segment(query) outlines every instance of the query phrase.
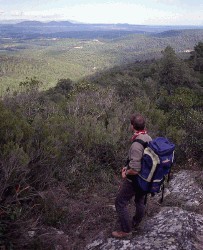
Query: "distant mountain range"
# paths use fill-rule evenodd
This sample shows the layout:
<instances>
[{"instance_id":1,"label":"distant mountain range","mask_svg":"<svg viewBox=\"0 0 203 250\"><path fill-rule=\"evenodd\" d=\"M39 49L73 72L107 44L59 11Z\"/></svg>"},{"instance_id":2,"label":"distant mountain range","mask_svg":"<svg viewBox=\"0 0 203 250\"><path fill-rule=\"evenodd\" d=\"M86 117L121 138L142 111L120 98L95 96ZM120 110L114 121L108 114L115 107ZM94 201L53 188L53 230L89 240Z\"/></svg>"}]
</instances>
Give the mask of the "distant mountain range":
<instances>
[{"instance_id":1,"label":"distant mountain range","mask_svg":"<svg viewBox=\"0 0 203 250\"><path fill-rule=\"evenodd\" d=\"M69 21L51 21L46 23L38 21L23 21L14 25L19 26L30 26L41 27L45 26L43 27L59 26L68 26L77 25Z\"/></svg>"},{"instance_id":2,"label":"distant mountain range","mask_svg":"<svg viewBox=\"0 0 203 250\"><path fill-rule=\"evenodd\" d=\"M56 39L65 38L92 39L98 39L102 38L107 39L112 39L119 38L134 34L143 34L160 37L161 38L166 37L177 36L181 31L186 30L203 30L203 26L161 26L155 25L133 25L125 23L109 24L100 24L102 23L95 24L79 23L68 21L52 21L48 22L34 21L25 20L15 23L0 23L0 39L38 39L44 38L49 39L58 38Z\"/></svg>"},{"instance_id":3,"label":"distant mountain range","mask_svg":"<svg viewBox=\"0 0 203 250\"><path fill-rule=\"evenodd\" d=\"M46 27L64 27L71 28L71 30L120 30L133 31L150 32L154 32L156 33L171 30L195 29L203 29L203 26L188 26L182 25L184 26L176 25L178 26L172 25L174 26L168 25L137 25L125 23L109 24L96 23L94 24L82 23L78 23L74 21L52 21L48 22L34 21L24 20L20 22L18 22L15 20L11 20L9 21L0 21L0 25L12 25L18 27L37 27L41 28Z\"/></svg>"}]
</instances>

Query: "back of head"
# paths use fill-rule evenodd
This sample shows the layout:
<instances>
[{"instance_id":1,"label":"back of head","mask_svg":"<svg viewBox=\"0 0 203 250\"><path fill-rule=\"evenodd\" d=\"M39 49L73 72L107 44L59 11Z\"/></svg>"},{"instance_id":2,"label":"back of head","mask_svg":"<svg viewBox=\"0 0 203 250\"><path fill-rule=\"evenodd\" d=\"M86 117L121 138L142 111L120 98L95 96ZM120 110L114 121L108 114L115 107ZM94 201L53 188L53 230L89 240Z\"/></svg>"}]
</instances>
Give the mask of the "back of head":
<instances>
[{"instance_id":1,"label":"back of head","mask_svg":"<svg viewBox=\"0 0 203 250\"><path fill-rule=\"evenodd\" d=\"M140 114L134 114L136 115L132 115L130 121L131 119L131 124L135 130L139 131L140 130L144 130L145 128L145 121L144 117Z\"/></svg>"}]
</instances>

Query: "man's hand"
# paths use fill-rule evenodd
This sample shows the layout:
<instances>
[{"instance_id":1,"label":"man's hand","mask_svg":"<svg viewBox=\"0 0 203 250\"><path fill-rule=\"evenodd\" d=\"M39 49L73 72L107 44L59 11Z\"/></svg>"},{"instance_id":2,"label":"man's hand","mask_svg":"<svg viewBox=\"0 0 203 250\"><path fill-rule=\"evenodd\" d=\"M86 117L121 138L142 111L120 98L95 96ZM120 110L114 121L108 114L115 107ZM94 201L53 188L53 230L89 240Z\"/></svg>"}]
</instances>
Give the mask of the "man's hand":
<instances>
[{"instance_id":1,"label":"man's hand","mask_svg":"<svg viewBox=\"0 0 203 250\"><path fill-rule=\"evenodd\" d=\"M139 173L133 169L128 169L126 173L128 175L137 175Z\"/></svg>"},{"instance_id":2,"label":"man's hand","mask_svg":"<svg viewBox=\"0 0 203 250\"><path fill-rule=\"evenodd\" d=\"M126 175L127 167L123 167L122 170L122 178L126 178Z\"/></svg>"}]
</instances>

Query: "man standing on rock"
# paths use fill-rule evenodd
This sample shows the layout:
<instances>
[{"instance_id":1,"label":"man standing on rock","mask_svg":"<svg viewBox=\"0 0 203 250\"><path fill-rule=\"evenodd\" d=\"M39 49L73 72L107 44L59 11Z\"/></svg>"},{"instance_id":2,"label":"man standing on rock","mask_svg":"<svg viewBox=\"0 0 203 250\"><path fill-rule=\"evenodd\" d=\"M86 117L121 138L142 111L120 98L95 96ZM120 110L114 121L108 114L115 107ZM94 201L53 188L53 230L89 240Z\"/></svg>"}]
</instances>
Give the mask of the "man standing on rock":
<instances>
[{"instance_id":1,"label":"man standing on rock","mask_svg":"<svg viewBox=\"0 0 203 250\"><path fill-rule=\"evenodd\" d=\"M126 237L130 235L132 230L132 227L136 227L141 221L144 215L145 211L145 207L144 200L145 194L142 193L136 185L136 175L140 173L141 167L141 161L143 154L144 150L144 146L140 143L133 140L137 139L141 140L147 143L152 140L145 129L145 120L143 116L139 114L135 115L132 115L131 120L131 128L134 133L131 139L132 144L129 150L127 166L122 168L122 174L123 182L116 198L115 205L118 216L119 223L121 228L117 231L112 232L112 236L117 238L121 238ZM135 201L136 211L135 215L131 221L128 211L127 206L129 202L134 195L135 197Z\"/></svg>"}]
</instances>

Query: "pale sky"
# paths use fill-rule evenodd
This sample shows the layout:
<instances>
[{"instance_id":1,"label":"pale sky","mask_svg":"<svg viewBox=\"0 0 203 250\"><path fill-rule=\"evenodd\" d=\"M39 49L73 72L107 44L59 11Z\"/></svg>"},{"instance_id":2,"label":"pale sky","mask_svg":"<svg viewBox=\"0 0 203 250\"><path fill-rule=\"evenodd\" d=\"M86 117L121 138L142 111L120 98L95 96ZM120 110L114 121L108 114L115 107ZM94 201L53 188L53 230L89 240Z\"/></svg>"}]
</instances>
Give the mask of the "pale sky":
<instances>
[{"instance_id":1,"label":"pale sky","mask_svg":"<svg viewBox=\"0 0 203 250\"><path fill-rule=\"evenodd\" d=\"M164 25L203 25L203 0L126 0L128 1L120 0L111 0L107 1L97 0L0 0L0 20L23 19L44 21L57 20L72 20L87 23L126 23L133 24Z\"/></svg>"}]
</instances>

